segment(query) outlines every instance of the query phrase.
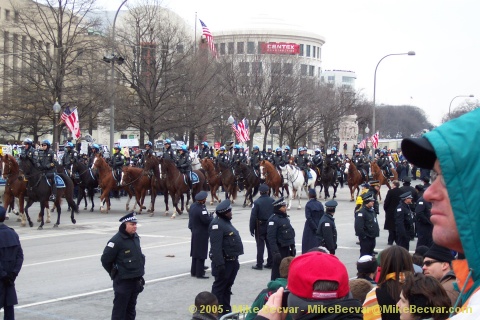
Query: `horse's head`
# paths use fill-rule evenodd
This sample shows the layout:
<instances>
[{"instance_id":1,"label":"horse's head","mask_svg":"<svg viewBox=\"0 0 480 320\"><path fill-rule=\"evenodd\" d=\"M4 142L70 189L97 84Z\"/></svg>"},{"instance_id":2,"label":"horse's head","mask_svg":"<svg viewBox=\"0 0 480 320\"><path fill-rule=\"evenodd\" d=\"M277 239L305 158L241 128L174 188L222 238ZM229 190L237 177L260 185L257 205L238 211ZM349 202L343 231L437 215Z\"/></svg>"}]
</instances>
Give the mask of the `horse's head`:
<instances>
[{"instance_id":1,"label":"horse's head","mask_svg":"<svg viewBox=\"0 0 480 320\"><path fill-rule=\"evenodd\" d=\"M265 167L263 163L264 162L263 160L259 167L260 173L260 177L261 179L265 179L266 177L266 172Z\"/></svg>"},{"instance_id":2,"label":"horse's head","mask_svg":"<svg viewBox=\"0 0 480 320\"><path fill-rule=\"evenodd\" d=\"M211 159L205 158L201 160L201 166L204 170L209 171L211 171L213 168L213 161L212 163Z\"/></svg>"},{"instance_id":3,"label":"horse's head","mask_svg":"<svg viewBox=\"0 0 480 320\"><path fill-rule=\"evenodd\" d=\"M2 168L2 172L5 179L6 179L8 175L14 174L18 174L19 172L19 166L16 160L13 156L6 154L1 157Z\"/></svg>"}]
</instances>

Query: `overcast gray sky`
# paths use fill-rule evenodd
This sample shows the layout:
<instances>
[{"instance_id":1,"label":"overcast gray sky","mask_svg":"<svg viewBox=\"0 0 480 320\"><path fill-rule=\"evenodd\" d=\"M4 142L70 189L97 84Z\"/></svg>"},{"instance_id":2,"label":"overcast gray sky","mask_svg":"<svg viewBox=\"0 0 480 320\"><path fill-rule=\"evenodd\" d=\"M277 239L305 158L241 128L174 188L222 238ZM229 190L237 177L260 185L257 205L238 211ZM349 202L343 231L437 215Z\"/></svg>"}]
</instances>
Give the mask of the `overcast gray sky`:
<instances>
[{"instance_id":1,"label":"overcast gray sky","mask_svg":"<svg viewBox=\"0 0 480 320\"><path fill-rule=\"evenodd\" d=\"M450 102L455 96L473 94L476 98L456 98L452 104L452 109L465 101L478 104L480 95L478 75L480 75L480 24L479 20L480 2L473 0L446 1L442 0L404 0L400 1L380 0L298 0L294 1L278 0L244 0L240 1L210 0L164 0L163 5L175 11L193 26L195 22L195 14L206 23L215 36L215 29L225 29L240 25L250 17L261 13L280 18L325 37L326 41L322 49L322 69L338 69L355 71L357 76L356 86L368 99L373 100L374 70L380 59L387 54L415 51L417 56L394 56L385 58L377 68L376 104L389 104L394 105L409 104L422 108L431 122L437 125L448 111ZM111 10L116 10L122 0L99 0L101 4ZM128 4L137 0L128 0Z\"/></svg>"}]
</instances>

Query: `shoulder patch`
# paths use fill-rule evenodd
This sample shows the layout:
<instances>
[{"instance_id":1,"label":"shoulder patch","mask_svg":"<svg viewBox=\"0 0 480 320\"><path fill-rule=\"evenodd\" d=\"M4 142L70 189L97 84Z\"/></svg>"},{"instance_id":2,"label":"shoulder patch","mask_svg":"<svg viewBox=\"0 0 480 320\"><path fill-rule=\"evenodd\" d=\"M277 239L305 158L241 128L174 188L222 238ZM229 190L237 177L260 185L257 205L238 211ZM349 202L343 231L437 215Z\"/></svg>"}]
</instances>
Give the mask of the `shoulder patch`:
<instances>
[{"instance_id":1,"label":"shoulder patch","mask_svg":"<svg viewBox=\"0 0 480 320\"><path fill-rule=\"evenodd\" d=\"M423 205L423 201L421 201L417 203L420 205Z\"/></svg>"},{"instance_id":2,"label":"shoulder patch","mask_svg":"<svg viewBox=\"0 0 480 320\"><path fill-rule=\"evenodd\" d=\"M363 215L363 213L358 213L358 215L356 216L362 217Z\"/></svg>"},{"instance_id":3,"label":"shoulder patch","mask_svg":"<svg viewBox=\"0 0 480 320\"><path fill-rule=\"evenodd\" d=\"M399 212L403 210L401 208L397 208L398 213Z\"/></svg>"},{"instance_id":4,"label":"shoulder patch","mask_svg":"<svg viewBox=\"0 0 480 320\"><path fill-rule=\"evenodd\" d=\"M116 243L110 242L108 242L107 246L113 248L115 244Z\"/></svg>"},{"instance_id":5,"label":"shoulder patch","mask_svg":"<svg viewBox=\"0 0 480 320\"><path fill-rule=\"evenodd\" d=\"M255 204L253 202L252 206L252 210L254 208Z\"/></svg>"},{"instance_id":6,"label":"shoulder patch","mask_svg":"<svg viewBox=\"0 0 480 320\"><path fill-rule=\"evenodd\" d=\"M212 225L212 230L214 230L218 229L218 225Z\"/></svg>"},{"instance_id":7,"label":"shoulder patch","mask_svg":"<svg viewBox=\"0 0 480 320\"><path fill-rule=\"evenodd\" d=\"M325 223L326 228L328 226L329 228L330 224L331 223Z\"/></svg>"},{"instance_id":8,"label":"shoulder patch","mask_svg":"<svg viewBox=\"0 0 480 320\"><path fill-rule=\"evenodd\" d=\"M274 221L270 221L268 225L274 225Z\"/></svg>"},{"instance_id":9,"label":"shoulder patch","mask_svg":"<svg viewBox=\"0 0 480 320\"><path fill-rule=\"evenodd\" d=\"M204 210L202 212L203 216L204 215L208 214L208 211Z\"/></svg>"}]
</instances>

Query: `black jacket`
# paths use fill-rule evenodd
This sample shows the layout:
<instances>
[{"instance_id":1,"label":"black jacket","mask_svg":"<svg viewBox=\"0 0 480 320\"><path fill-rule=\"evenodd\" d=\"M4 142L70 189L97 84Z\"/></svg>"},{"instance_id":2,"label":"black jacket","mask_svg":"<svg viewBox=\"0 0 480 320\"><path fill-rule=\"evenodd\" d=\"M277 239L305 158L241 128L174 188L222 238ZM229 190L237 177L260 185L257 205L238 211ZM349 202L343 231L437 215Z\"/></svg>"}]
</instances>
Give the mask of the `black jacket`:
<instances>
[{"instance_id":1,"label":"black jacket","mask_svg":"<svg viewBox=\"0 0 480 320\"><path fill-rule=\"evenodd\" d=\"M232 258L240 256L244 253L242 241L239 233L231 223L230 220L217 216L211 222L208 230L210 238L210 258L215 266L225 265L225 258Z\"/></svg>"},{"instance_id":2,"label":"black jacket","mask_svg":"<svg viewBox=\"0 0 480 320\"><path fill-rule=\"evenodd\" d=\"M262 194L258 199L254 201L251 212L249 227L251 235L254 231L257 235L265 235L267 232L267 224L268 220L273 213L273 204L272 204L274 200L266 194ZM258 229L257 226L257 220L259 220L258 223Z\"/></svg>"},{"instance_id":3,"label":"black jacket","mask_svg":"<svg viewBox=\"0 0 480 320\"><path fill-rule=\"evenodd\" d=\"M189 156L187 153L183 152L177 159L177 164L176 162L177 167L180 171L180 172L184 173L188 172L192 170L190 157Z\"/></svg>"},{"instance_id":4,"label":"black jacket","mask_svg":"<svg viewBox=\"0 0 480 320\"><path fill-rule=\"evenodd\" d=\"M379 236L379 228L378 223L374 209L369 209L364 206L357 212L355 219L355 230L356 234L360 239L364 239L367 237L371 238L375 238Z\"/></svg>"},{"instance_id":5,"label":"black jacket","mask_svg":"<svg viewBox=\"0 0 480 320\"><path fill-rule=\"evenodd\" d=\"M320 241L320 245L323 246L329 250L330 254L334 254L337 247L337 232L334 219L332 215L325 213L322 217L319 223L319 226L317 230L317 235Z\"/></svg>"},{"instance_id":6,"label":"black jacket","mask_svg":"<svg viewBox=\"0 0 480 320\"><path fill-rule=\"evenodd\" d=\"M120 169L123 167L125 159L123 155L119 152L118 152L114 154L113 155L111 159L111 164L114 169Z\"/></svg>"},{"instance_id":7,"label":"black jacket","mask_svg":"<svg viewBox=\"0 0 480 320\"><path fill-rule=\"evenodd\" d=\"M272 254L279 253L279 247L287 247L291 245L295 245L295 232L286 213L282 213L281 211L274 210L274 215L272 215L268 221L267 234L267 238Z\"/></svg>"},{"instance_id":8,"label":"black jacket","mask_svg":"<svg viewBox=\"0 0 480 320\"><path fill-rule=\"evenodd\" d=\"M37 168L44 171L51 172L55 170L56 158L55 153L50 148L46 150L42 150L38 151L37 162Z\"/></svg>"},{"instance_id":9,"label":"black jacket","mask_svg":"<svg viewBox=\"0 0 480 320\"><path fill-rule=\"evenodd\" d=\"M395 221L397 235L401 236L405 236L410 238L415 235L414 224L414 215L409 206L404 201L400 201L398 205L396 210Z\"/></svg>"},{"instance_id":10,"label":"black jacket","mask_svg":"<svg viewBox=\"0 0 480 320\"><path fill-rule=\"evenodd\" d=\"M18 304L15 288L13 282L20 272L24 259L23 251L17 233L11 228L0 222L0 300L0 309L6 306L12 306ZM9 275L13 276L12 285L6 285L1 279Z\"/></svg>"},{"instance_id":11,"label":"black jacket","mask_svg":"<svg viewBox=\"0 0 480 320\"><path fill-rule=\"evenodd\" d=\"M194 202L190 208L189 213L189 227L192 231L191 242L191 258L206 259L208 254L208 229L211 222L213 218L209 213L205 205L197 202Z\"/></svg>"},{"instance_id":12,"label":"black jacket","mask_svg":"<svg viewBox=\"0 0 480 320\"><path fill-rule=\"evenodd\" d=\"M385 218L384 229L386 230L395 231L395 217L396 209L400 200L400 195L404 193L404 191L397 187L389 190L386 195L383 206L385 213Z\"/></svg>"},{"instance_id":13,"label":"black jacket","mask_svg":"<svg viewBox=\"0 0 480 320\"><path fill-rule=\"evenodd\" d=\"M424 200L423 196L421 196L418 200L418 201L415 207L415 214L417 223L419 223L427 225L432 225L431 220L430 222L431 210L432 204L431 203Z\"/></svg>"}]
</instances>

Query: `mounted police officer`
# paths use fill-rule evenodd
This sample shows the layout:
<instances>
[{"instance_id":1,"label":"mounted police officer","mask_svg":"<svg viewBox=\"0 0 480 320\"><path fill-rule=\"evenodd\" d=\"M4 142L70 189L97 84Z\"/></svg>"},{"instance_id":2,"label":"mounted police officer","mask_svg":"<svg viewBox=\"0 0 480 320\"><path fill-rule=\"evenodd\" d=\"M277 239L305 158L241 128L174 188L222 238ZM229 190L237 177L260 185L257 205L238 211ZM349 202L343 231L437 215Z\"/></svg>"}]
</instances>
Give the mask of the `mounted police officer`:
<instances>
[{"instance_id":1,"label":"mounted police officer","mask_svg":"<svg viewBox=\"0 0 480 320\"><path fill-rule=\"evenodd\" d=\"M134 211L124 216L119 220L121 223L119 230L108 242L101 257L101 261L102 265L113 281L114 299L112 313L112 319L135 319L136 313L135 307L136 305L138 294L143 291L145 282L143 278L145 271L145 257L142 252L140 244L140 238L136 232L138 221Z\"/></svg>"},{"instance_id":2,"label":"mounted police officer","mask_svg":"<svg viewBox=\"0 0 480 320\"><path fill-rule=\"evenodd\" d=\"M123 155L121 153L121 147L118 145L114 147L114 153L111 158L110 164L113 169L115 173L114 176L117 182L117 186L120 186L120 184L122 177L122 169L124 165L125 159Z\"/></svg>"},{"instance_id":3,"label":"mounted police officer","mask_svg":"<svg viewBox=\"0 0 480 320\"><path fill-rule=\"evenodd\" d=\"M282 153L282 149L279 147L277 147L275 153L275 155L273 155L273 164L279 169L280 166L285 166L285 163L284 156Z\"/></svg>"},{"instance_id":4,"label":"mounted police officer","mask_svg":"<svg viewBox=\"0 0 480 320\"><path fill-rule=\"evenodd\" d=\"M225 151L226 151L224 146L223 146L219 148L219 153L216 158L215 161L216 164L220 163L229 164L230 162L228 156Z\"/></svg>"},{"instance_id":5,"label":"mounted police officer","mask_svg":"<svg viewBox=\"0 0 480 320\"><path fill-rule=\"evenodd\" d=\"M259 188L260 196L257 200L254 201L251 212L250 221L250 234L255 237L257 248L257 261L255 266L251 268L257 270L261 270L264 268L272 268L272 257L267 238L267 224L268 220L273 213L273 199L268 195L269 187L265 184L261 184ZM264 258L263 260L265 247L266 245L268 255L267 260L267 264L263 266Z\"/></svg>"},{"instance_id":6,"label":"mounted police officer","mask_svg":"<svg viewBox=\"0 0 480 320\"><path fill-rule=\"evenodd\" d=\"M55 171L55 167L57 160L56 156L53 150L50 149L51 145L50 141L46 139L42 141L41 148L38 152L37 163L37 167L44 172L46 176L51 182L52 193L49 199L51 201L55 201L56 197L56 190Z\"/></svg>"},{"instance_id":7,"label":"mounted police officer","mask_svg":"<svg viewBox=\"0 0 480 320\"><path fill-rule=\"evenodd\" d=\"M338 165L340 162L340 160L336 153L337 153L337 149L336 147L332 147L331 149L331 153L330 154L326 156L325 162L326 166L330 167L334 170L336 179L336 183L338 184L338 176L339 176L338 172L339 170Z\"/></svg>"},{"instance_id":8,"label":"mounted police officer","mask_svg":"<svg viewBox=\"0 0 480 320\"><path fill-rule=\"evenodd\" d=\"M182 145L182 146L179 150L179 156L178 156L176 165L180 172L186 176L186 180L188 184L190 189L192 189L191 170L192 172L191 160L188 153L188 149L186 145Z\"/></svg>"},{"instance_id":9,"label":"mounted police officer","mask_svg":"<svg viewBox=\"0 0 480 320\"><path fill-rule=\"evenodd\" d=\"M290 153L291 151L290 147L287 145L284 149L283 157L284 161L285 164L289 164L290 163L291 153Z\"/></svg>"},{"instance_id":10,"label":"mounted police officer","mask_svg":"<svg viewBox=\"0 0 480 320\"><path fill-rule=\"evenodd\" d=\"M34 164L36 164L37 160L37 157L38 153L33 146L33 142L30 138L26 138L23 142L24 146L24 149L21 155L20 154L20 159L29 159Z\"/></svg>"},{"instance_id":11,"label":"mounted police officer","mask_svg":"<svg viewBox=\"0 0 480 320\"><path fill-rule=\"evenodd\" d=\"M296 255L295 242L295 232L286 213L286 203L283 197L273 202L274 214L268 219L267 234L267 238L273 258L272 270L271 275L271 280L274 280L280 277L279 268L281 260L286 257Z\"/></svg>"},{"instance_id":12,"label":"mounted police officer","mask_svg":"<svg viewBox=\"0 0 480 320\"><path fill-rule=\"evenodd\" d=\"M195 197L195 201L190 208L189 213L189 221L188 226L192 233L191 238L191 255L192 259L191 270L191 276L200 279L205 279L209 278L205 274L205 260L208 254L208 228L213 218L206 208L206 199L208 195L206 191L200 191Z\"/></svg>"},{"instance_id":13,"label":"mounted police officer","mask_svg":"<svg viewBox=\"0 0 480 320\"><path fill-rule=\"evenodd\" d=\"M271 162L269 163L273 163L273 159L274 155L272 151L272 149L273 148L269 147L268 146L267 151L264 156L264 158L265 160Z\"/></svg>"},{"instance_id":14,"label":"mounted police officer","mask_svg":"<svg viewBox=\"0 0 480 320\"><path fill-rule=\"evenodd\" d=\"M169 160L173 161L175 164L176 162L177 157L175 153L171 146L171 141L170 139L166 139L164 142L165 149L163 153L163 158Z\"/></svg>"},{"instance_id":15,"label":"mounted police officer","mask_svg":"<svg viewBox=\"0 0 480 320\"><path fill-rule=\"evenodd\" d=\"M231 307L230 302L232 293L231 289L233 285L239 269L238 257L244 253L242 241L239 233L235 227L231 224L232 214L232 208L228 199L221 202L216 208L216 216L209 225L210 246L211 246L209 255L212 262L212 274L215 278L211 292L217 297L220 309L219 310L222 315L231 312Z\"/></svg>"},{"instance_id":16,"label":"mounted police officer","mask_svg":"<svg viewBox=\"0 0 480 320\"><path fill-rule=\"evenodd\" d=\"M360 149L356 148L358 149L355 149L355 154L352 159L353 162L357 168L361 173L364 179L366 178L365 173L368 177L369 172L368 168L368 164L366 162L365 158L361 153Z\"/></svg>"},{"instance_id":17,"label":"mounted police officer","mask_svg":"<svg viewBox=\"0 0 480 320\"><path fill-rule=\"evenodd\" d=\"M387 155L386 156L386 151L383 149L381 149L379 153L379 158L377 161L378 166L383 170L385 171L386 175L387 178L391 178L394 177L391 172L390 167L390 161Z\"/></svg>"},{"instance_id":18,"label":"mounted police officer","mask_svg":"<svg viewBox=\"0 0 480 320\"><path fill-rule=\"evenodd\" d=\"M210 159L213 157L211 151L209 147L208 142L204 141L205 142L202 142L203 147L199 153L198 156L199 159L209 158Z\"/></svg>"},{"instance_id":19,"label":"mounted police officer","mask_svg":"<svg viewBox=\"0 0 480 320\"><path fill-rule=\"evenodd\" d=\"M259 150L259 147L255 145L253 148L252 157L251 155L250 162L250 166L256 171L254 172L259 172L259 168L260 162L264 160L264 156L262 154Z\"/></svg>"},{"instance_id":20,"label":"mounted police officer","mask_svg":"<svg viewBox=\"0 0 480 320\"><path fill-rule=\"evenodd\" d=\"M248 157L249 156L245 153L244 148L244 146L242 145L239 146L240 150L240 162L243 163L247 163Z\"/></svg>"},{"instance_id":21,"label":"mounted police officer","mask_svg":"<svg viewBox=\"0 0 480 320\"><path fill-rule=\"evenodd\" d=\"M371 192L368 192L362 195L363 204L361 209L356 213L355 218L355 232L359 239L360 243L360 257L366 255L373 255L376 243L376 239L379 235L379 227L376 214L373 208L375 201Z\"/></svg>"},{"instance_id":22,"label":"mounted police officer","mask_svg":"<svg viewBox=\"0 0 480 320\"><path fill-rule=\"evenodd\" d=\"M234 151L230 160L231 167L232 166L234 166L236 162L242 162L241 160L243 159L243 155L240 151L240 147L239 145L235 145L233 148Z\"/></svg>"},{"instance_id":23,"label":"mounted police officer","mask_svg":"<svg viewBox=\"0 0 480 320\"><path fill-rule=\"evenodd\" d=\"M320 220L317 231L317 236L320 242L320 246L324 247L328 250L330 254L335 254L335 250L337 249L337 233L334 216L336 208L338 204L335 200L331 200L325 203L325 213Z\"/></svg>"},{"instance_id":24,"label":"mounted police officer","mask_svg":"<svg viewBox=\"0 0 480 320\"><path fill-rule=\"evenodd\" d=\"M309 162L308 156L306 153L307 149L301 146L298 150L298 154L294 157L294 161L295 163L300 169L304 171L304 185L306 186L308 185L309 173Z\"/></svg>"},{"instance_id":25,"label":"mounted police officer","mask_svg":"<svg viewBox=\"0 0 480 320\"><path fill-rule=\"evenodd\" d=\"M315 154L312 159L312 163L318 170L318 179L320 182L323 166L323 158L321 152L322 151L318 148L316 149L315 150Z\"/></svg>"},{"instance_id":26,"label":"mounted police officer","mask_svg":"<svg viewBox=\"0 0 480 320\"><path fill-rule=\"evenodd\" d=\"M154 156L155 154L153 150L153 145L151 141L147 141L145 144L145 148L144 157L150 156Z\"/></svg>"},{"instance_id":27,"label":"mounted police officer","mask_svg":"<svg viewBox=\"0 0 480 320\"><path fill-rule=\"evenodd\" d=\"M61 164L64 168L65 172L69 175L71 174L71 166L73 165L74 159L78 159L78 155L76 151L72 142L67 142L64 147L64 152L63 156L61 160Z\"/></svg>"},{"instance_id":28,"label":"mounted police officer","mask_svg":"<svg viewBox=\"0 0 480 320\"><path fill-rule=\"evenodd\" d=\"M94 161L97 154L100 154L100 146L97 144L93 144L90 150L91 152L90 157L89 155L89 160L88 164L90 168L92 166Z\"/></svg>"},{"instance_id":29,"label":"mounted police officer","mask_svg":"<svg viewBox=\"0 0 480 320\"><path fill-rule=\"evenodd\" d=\"M410 240L414 238L415 234L414 221L414 214L410 208L413 198L412 193L409 191L400 196L400 201L397 207L395 216L396 236L396 244L402 247L409 251L409 244Z\"/></svg>"}]
</instances>

